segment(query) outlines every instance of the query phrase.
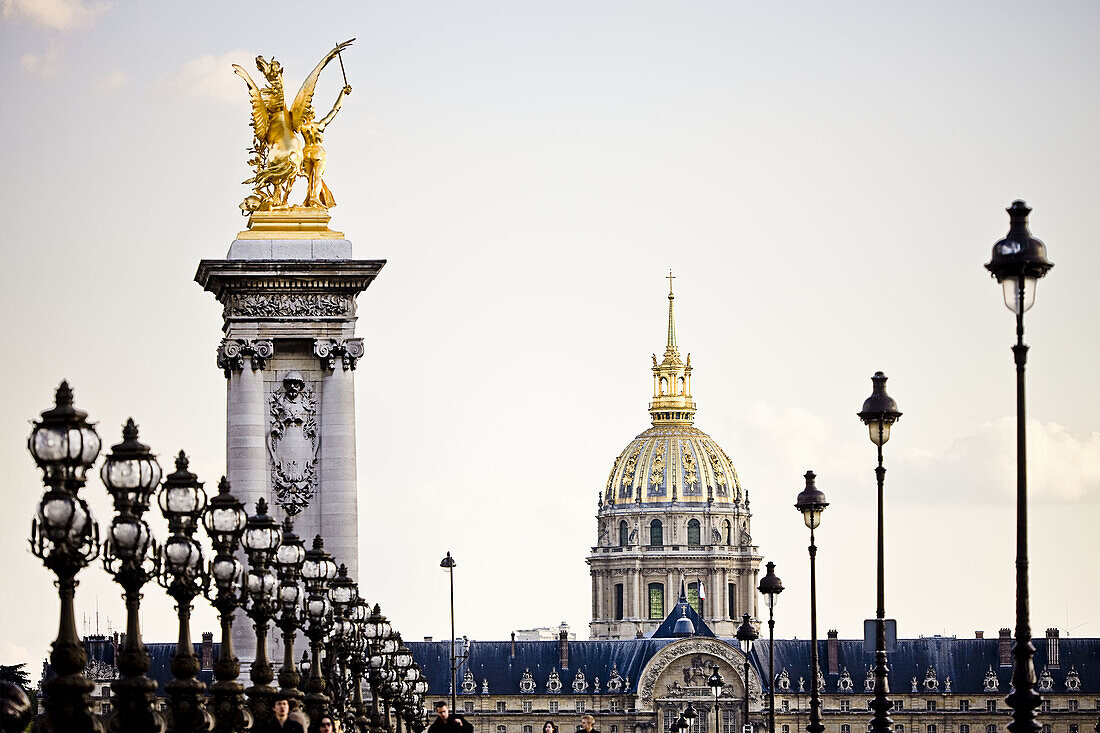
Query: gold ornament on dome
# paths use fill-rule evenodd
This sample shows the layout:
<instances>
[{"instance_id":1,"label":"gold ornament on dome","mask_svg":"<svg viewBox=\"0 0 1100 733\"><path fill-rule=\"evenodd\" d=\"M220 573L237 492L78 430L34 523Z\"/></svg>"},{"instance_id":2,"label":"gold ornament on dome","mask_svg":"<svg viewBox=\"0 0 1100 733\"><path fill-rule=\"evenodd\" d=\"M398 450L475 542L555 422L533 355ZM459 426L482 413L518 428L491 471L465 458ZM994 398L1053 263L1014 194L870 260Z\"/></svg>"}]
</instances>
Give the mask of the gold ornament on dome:
<instances>
[{"instance_id":1,"label":"gold ornament on dome","mask_svg":"<svg viewBox=\"0 0 1100 733\"><path fill-rule=\"evenodd\" d=\"M251 104L251 125L254 133L249 162L255 174L244 182L253 186L252 192L240 205L242 214L252 217L249 228L271 230L327 231L328 211L336 203L323 178L327 157L323 142L324 131L340 110L345 97L352 92L345 73L343 86L331 110L318 120L313 105L314 91L322 70L334 59L339 59L342 75L344 71L341 51L351 45L355 38L338 44L322 58L307 77L288 108L282 66L275 58L256 57L256 65L268 84L261 89L241 66L233 64L234 72L247 83ZM294 184L298 178L306 178L306 194L301 205L288 204Z\"/></svg>"}]
</instances>

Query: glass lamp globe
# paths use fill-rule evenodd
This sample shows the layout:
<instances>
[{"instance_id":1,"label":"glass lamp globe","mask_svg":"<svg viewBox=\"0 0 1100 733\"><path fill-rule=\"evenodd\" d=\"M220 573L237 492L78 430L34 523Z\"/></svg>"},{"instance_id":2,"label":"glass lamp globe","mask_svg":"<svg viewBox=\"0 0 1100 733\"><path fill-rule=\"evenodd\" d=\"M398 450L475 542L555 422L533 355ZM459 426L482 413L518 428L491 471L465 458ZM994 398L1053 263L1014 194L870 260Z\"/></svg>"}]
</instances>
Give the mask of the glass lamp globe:
<instances>
[{"instance_id":1,"label":"glass lamp globe","mask_svg":"<svg viewBox=\"0 0 1100 733\"><path fill-rule=\"evenodd\" d=\"M84 484L87 470L94 464L100 452L101 442L92 424L87 421L87 413L75 408L73 402L73 393L67 382L63 381L55 392L55 407L41 413L41 420L34 422L32 432L28 440L28 449L42 471L46 484L52 487L78 488Z\"/></svg>"},{"instance_id":2,"label":"glass lamp globe","mask_svg":"<svg viewBox=\"0 0 1100 733\"><path fill-rule=\"evenodd\" d=\"M162 474L159 464L147 446L139 441L137 427L132 418L127 421L122 432L123 441L113 446L100 471L101 480L114 499L117 511L128 509L137 515L148 509L150 497L158 485Z\"/></svg>"},{"instance_id":3,"label":"glass lamp globe","mask_svg":"<svg viewBox=\"0 0 1100 733\"><path fill-rule=\"evenodd\" d=\"M815 474L810 470L805 475L806 487L799 493L795 506L802 513L806 526L812 530L816 529L820 524L822 511L828 506L824 493L817 489L815 485Z\"/></svg>"},{"instance_id":4,"label":"glass lamp globe","mask_svg":"<svg viewBox=\"0 0 1100 733\"><path fill-rule=\"evenodd\" d=\"M261 497L256 504L256 513L247 518L242 543L246 551L251 555L257 555L265 557L272 557L282 540L282 533L278 524L268 513L267 501Z\"/></svg>"},{"instance_id":5,"label":"glass lamp globe","mask_svg":"<svg viewBox=\"0 0 1100 733\"><path fill-rule=\"evenodd\" d=\"M219 551L232 552L244 530L247 520L247 515L242 504L231 492L229 481L223 476L220 481L218 494L210 500L203 518L205 528L215 546Z\"/></svg>"}]
</instances>

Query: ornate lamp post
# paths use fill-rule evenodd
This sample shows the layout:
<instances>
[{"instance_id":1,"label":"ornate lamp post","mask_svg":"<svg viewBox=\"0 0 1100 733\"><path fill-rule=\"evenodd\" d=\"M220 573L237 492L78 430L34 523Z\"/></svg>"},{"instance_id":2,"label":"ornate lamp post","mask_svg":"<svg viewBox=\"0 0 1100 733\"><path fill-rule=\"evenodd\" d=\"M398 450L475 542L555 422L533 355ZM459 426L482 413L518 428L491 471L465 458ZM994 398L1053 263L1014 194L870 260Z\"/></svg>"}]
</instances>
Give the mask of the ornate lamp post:
<instances>
[{"instance_id":1,"label":"ornate lamp post","mask_svg":"<svg viewBox=\"0 0 1100 733\"><path fill-rule=\"evenodd\" d=\"M448 550L446 554L439 566L447 570L449 576L450 590L450 608L451 634L450 658L451 680L451 709L453 712L456 708L456 672L455 635L454 604L454 569L457 564Z\"/></svg>"},{"instance_id":2,"label":"ornate lamp post","mask_svg":"<svg viewBox=\"0 0 1100 733\"><path fill-rule=\"evenodd\" d=\"M32 551L56 575L60 602L59 634L52 645L50 660L55 675L42 682L45 713L35 723L35 731L72 731L76 733L97 733L103 730L101 722L93 715L90 696L94 684L83 675L87 655L76 629L73 603L77 582L74 576L99 555L99 529L86 504L76 493L86 482L86 473L94 464L100 452L100 440L85 412L73 407L73 392L64 380L56 391L54 407L42 413L40 421L36 421L28 441L28 449L42 472L47 489L38 506L36 518L32 522L30 543Z\"/></svg>"},{"instance_id":3,"label":"ornate lamp post","mask_svg":"<svg viewBox=\"0 0 1100 733\"><path fill-rule=\"evenodd\" d=\"M383 729L381 713L379 706L381 689L387 657L385 650L390 642L391 628L385 616L380 612L380 605L375 604L366 628L370 641L368 662L372 704L371 711L371 727L376 733Z\"/></svg>"},{"instance_id":4,"label":"ornate lamp post","mask_svg":"<svg viewBox=\"0 0 1100 733\"><path fill-rule=\"evenodd\" d=\"M196 476L188 470L188 458L181 450L175 462L176 471L166 477L158 500L162 513L168 521L171 536L162 548L161 561L162 571L157 580L176 601L179 624L178 644L170 662L174 679L165 685L168 699L170 733L191 733L211 730L215 721L207 711L203 699L206 686L195 678L200 670L200 663L194 652L189 625L193 599L199 594L208 578L204 572L202 548L193 537L207 503L207 496Z\"/></svg>"},{"instance_id":5,"label":"ornate lamp post","mask_svg":"<svg viewBox=\"0 0 1100 733\"><path fill-rule=\"evenodd\" d=\"M275 561L279 582L277 595L281 608L277 623L282 633L284 645L283 663L278 675L279 693L287 696L295 708L299 705L302 694L298 688L301 678L294 660L294 641L296 630L303 622L299 604L301 593L298 581L305 558L305 550L303 541L294 533L292 521L289 516L284 519L281 542L276 552Z\"/></svg>"},{"instance_id":6,"label":"ornate lamp post","mask_svg":"<svg viewBox=\"0 0 1100 733\"><path fill-rule=\"evenodd\" d=\"M412 689L406 677L413 666L414 661L411 653L402 641L400 634L395 634L396 648L392 655L392 664L395 675L395 679L390 683L394 702L397 733L401 731L401 721L405 710L406 694Z\"/></svg>"},{"instance_id":7,"label":"ornate lamp post","mask_svg":"<svg viewBox=\"0 0 1100 733\"><path fill-rule=\"evenodd\" d=\"M359 597L351 607L348 616L353 625L350 664L352 679L352 701L353 721L356 729L361 733L368 733L370 721L367 715L362 691L363 673L368 667L370 640L368 628L370 617L369 605Z\"/></svg>"},{"instance_id":8,"label":"ornate lamp post","mask_svg":"<svg viewBox=\"0 0 1100 733\"><path fill-rule=\"evenodd\" d=\"M147 524L142 517L161 478L161 468L147 446L138 441L138 429L130 418L122 430L123 441L113 446L101 469L101 479L112 496L116 513L111 525L103 560L106 569L123 589L127 615L126 639L118 655L119 679L112 683L114 709L108 721L110 730L165 731L165 720L154 708L155 682L146 676L150 666L150 658L141 640L139 612L142 586L158 574L156 547Z\"/></svg>"},{"instance_id":9,"label":"ornate lamp post","mask_svg":"<svg viewBox=\"0 0 1100 733\"><path fill-rule=\"evenodd\" d=\"M306 634L310 640L311 660L308 679L305 684L305 702L307 714L311 721L311 730L315 730L320 717L328 712L329 699L325 694L325 685L320 662L321 644L328 631L331 606L327 592L329 584L336 575L337 569L332 557L323 548L323 539L318 535L314 537L312 549L306 551L301 573L307 590L306 612L309 623Z\"/></svg>"},{"instance_id":10,"label":"ornate lamp post","mask_svg":"<svg viewBox=\"0 0 1100 733\"><path fill-rule=\"evenodd\" d=\"M765 602L769 610L769 643L768 647L769 657L769 682L768 686L769 694L769 733L775 733L774 694L775 675L774 670L774 607L783 588L782 582L774 572L775 562L766 563L767 573L760 583L758 589L760 593L764 596Z\"/></svg>"},{"instance_id":11,"label":"ornate lamp post","mask_svg":"<svg viewBox=\"0 0 1100 733\"><path fill-rule=\"evenodd\" d=\"M798 495L795 507L802 513L806 525L810 530L810 544L808 549L810 562L811 636L811 688L809 722L807 729L807 733L823 733L824 727L821 722L821 706L818 687L819 670L818 661L816 621L816 558L817 548L815 542L814 531L820 524L822 512L828 506L824 493L817 489L814 483L815 475L811 470L805 473L806 486Z\"/></svg>"},{"instance_id":12,"label":"ornate lamp post","mask_svg":"<svg viewBox=\"0 0 1100 733\"><path fill-rule=\"evenodd\" d=\"M1025 372L1028 347L1023 343L1024 314L1034 303L1037 282L1054 266L1047 258L1046 246L1029 232L1026 218L1031 210L1022 200L1016 200L1007 210L1010 216L1010 229L1006 237L993 246L991 261L985 266L1003 287L1005 304L1016 316L1016 343L1012 348L1016 365L1017 449L1017 546L1016 569L1016 618L1012 693L1005 699L1013 710L1013 722L1008 726L1012 733L1035 733L1040 730L1035 713L1042 700L1037 692L1029 614L1027 523L1026 429Z\"/></svg>"},{"instance_id":13,"label":"ornate lamp post","mask_svg":"<svg viewBox=\"0 0 1100 733\"><path fill-rule=\"evenodd\" d=\"M707 680L707 685L711 688L714 695L715 727L715 733L721 733L719 706L719 698L724 682L723 678L719 675L719 668L716 663L712 669L712 673Z\"/></svg>"},{"instance_id":14,"label":"ornate lamp post","mask_svg":"<svg viewBox=\"0 0 1100 733\"><path fill-rule=\"evenodd\" d=\"M879 370L872 378L873 388L871 396L864 402L862 411L857 414L868 427L870 439L877 447L877 590L874 686L874 698L871 704L874 713L871 723L871 733L890 733L893 729L892 721L888 714L892 704L887 696L889 691L886 645L886 628L884 598L884 523L883 496L885 469L883 465L883 445L889 440L891 427L901 416L895 401L887 395L885 388L887 376Z\"/></svg>"},{"instance_id":15,"label":"ornate lamp post","mask_svg":"<svg viewBox=\"0 0 1100 733\"><path fill-rule=\"evenodd\" d=\"M209 574L213 582L213 589L208 582L203 591L218 611L221 625L221 636L219 656L214 665L215 682L211 686L217 733L235 733L251 725L252 716L245 706L243 696L244 686L236 681L241 667L232 647L232 627L234 611L243 600L241 585L242 565L234 556L247 522L247 515L241 502L232 495L228 480L223 476L219 483L219 493L210 500L203 522L216 554L210 565Z\"/></svg>"},{"instance_id":16,"label":"ornate lamp post","mask_svg":"<svg viewBox=\"0 0 1100 733\"><path fill-rule=\"evenodd\" d=\"M735 635L739 643L744 656L744 679L745 689L743 726L751 726L749 719L749 656L752 651L754 643L758 636L758 632L750 620L750 616L746 613Z\"/></svg>"},{"instance_id":17,"label":"ornate lamp post","mask_svg":"<svg viewBox=\"0 0 1100 733\"><path fill-rule=\"evenodd\" d=\"M694 726L698 716L697 712L690 702L688 704L682 712L682 716L686 726L686 730L690 731L693 733L697 733Z\"/></svg>"},{"instance_id":18,"label":"ornate lamp post","mask_svg":"<svg viewBox=\"0 0 1100 733\"><path fill-rule=\"evenodd\" d=\"M355 626L350 617L350 609L358 597L357 586L348 575L347 566L341 563L329 590L329 594L333 609L333 618L331 634L331 642L328 648L331 663L330 676L331 696L336 714L341 717L345 717L348 699L347 664Z\"/></svg>"},{"instance_id":19,"label":"ornate lamp post","mask_svg":"<svg viewBox=\"0 0 1100 733\"><path fill-rule=\"evenodd\" d=\"M256 504L256 512L248 518L242 542L249 564L247 576L247 604L246 613L253 621L256 634L256 656L250 667L250 678L253 684L246 692L249 698L253 716L258 726L263 727L274 717L273 700L276 690L270 684L274 679L274 672L269 660L267 640L270 621L279 609L276 571L272 566L283 535L278 524L269 514L266 501L261 497Z\"/></svg>"}]
</instances>

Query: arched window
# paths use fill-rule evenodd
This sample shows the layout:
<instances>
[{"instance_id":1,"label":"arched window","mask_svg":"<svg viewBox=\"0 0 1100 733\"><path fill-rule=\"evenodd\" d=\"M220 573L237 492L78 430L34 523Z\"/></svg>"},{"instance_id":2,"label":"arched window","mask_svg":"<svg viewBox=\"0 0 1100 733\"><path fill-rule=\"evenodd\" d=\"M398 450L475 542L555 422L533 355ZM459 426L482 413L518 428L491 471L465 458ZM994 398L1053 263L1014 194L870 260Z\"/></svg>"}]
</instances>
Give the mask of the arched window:
<instances>
[{"instance_id":1,"label":"arched window","mask_svg":"<svg viewBox=\"0 0 1100 733\"><path fill-rule=\"evenodd\" d=\"M725 545L732 545L732 526L730 520L724 520L724 529Z\"/></svg>"},{"instance_id":2,"label":"arched window","mask_svg":"<svg viewBox=\"0 0 1100 733\"><path fill-rule=\"evenodd\" d=\"M689 546L701 546L700 535L700 522L696 519L692 519L688 521L687 530L687 540Z\"/></svg>"},{"instance_id":3,"label":"arched window","mask_svg":"<svg viewBox=\"0 0 1100 733\"><path fill-rule=\"evenodd\" d=\"M666 395L668 392L668 381L666 377L661 377L659 381L659 395Z\"/></svg>"},{"instance_id":4,"label":"arched window","mask_svg":"<svg viewBox=\"0 0 1100 733\"><path fill-rule=\"evenodd\" d=\"M650 583L648 586L649 608L649 619L663 619L665 615L664 610L664 585L660 583Z\"/></svg>"},{"instance_id":5,"label":"arched window","mask_svg":"<svg viewBox=\"0 0 1100 733\"><path fill-rule=\"evenodd\" d=\"M627 522L624 520L619 522L619 546L623 547L627 546L629 538L629 531Z\"/></svg>"},{"instance_id":6,"label":"arched window","mask_svg":"<svg viewBox=\"0 0 1100 733\"><path fill-rule=\"evenodd\" d=\"M653 519L650 525L650 546L663 546L663 525L660 519ZM661 617L663 619L663 613Z\"/></svg>"},{"instance_id":7,"label":"arched window","mask_svg":"<svg viewBox=\"0 0 1100 733\"><path fill-rule=\"evenodd\" d=\"M702 607L699 592L699 582L692 582L687 585L687 599L689 604L696 612L702 615Z\"/></svg>"},{"instance_id":8,"label":"arched window","mask_svg":"<svg viewBox=\"0 0 1100 733\"><path fill-rule=\"evenodd\" d=\"M677 394L682 396L685 392L685 382L684 377L679 377L677 381Z\"/></svg>"}]
</instances>

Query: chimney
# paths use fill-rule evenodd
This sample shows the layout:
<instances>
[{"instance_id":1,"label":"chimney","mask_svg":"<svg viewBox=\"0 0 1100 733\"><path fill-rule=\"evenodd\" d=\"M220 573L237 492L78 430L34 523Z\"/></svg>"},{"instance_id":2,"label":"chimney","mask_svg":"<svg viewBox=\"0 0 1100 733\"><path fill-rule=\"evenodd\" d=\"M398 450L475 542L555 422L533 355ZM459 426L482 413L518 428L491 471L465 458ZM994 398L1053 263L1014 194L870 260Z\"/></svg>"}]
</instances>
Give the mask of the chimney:
<instances>
[{"instance_id":1,"label":"chimney","mask_svg":"<svg viewBox=\"0 0 1100 733\"><path fill-rule=\"evenodd\" d=\"M976 630L975 633L975 639L984 639L984 631L980 630Z\"/></svg>"},{"instance_id":2,"label":"chimney","mask_svg":"<svg viewBox=\"0 0 1100 733\"><path fill-rule=\"evenodd\" d=\"M210 671L213 667L213 632L202 632L201 669Z\"/></svg>"},{"instance_id":3,"label":"chimney","mask_svg":"<svg viewBox=\"0 0 1100 733\"><path fill-rule=\"evenodd\" d=\"M514 631L511 634L511 641L510 654L512 659L515 659L516 655L516 651L515 638L516 635Z\"/></svg>"},{"instance_id":4,"label":"chimney","mask_svg":"<svg viewBox=\"0 0 1100 733\"><path fill-rule=\"evenodd\" d=\"M431 636L426 636L423 638L424 642L425 642L429 643L433 641L433 637Z\"/></svg>"},{"instance_id":5,"label":"chimney","mask_svg":"<svg viewBox=\"0 0 1100 733\"><path fill-rule=\"evenodd\" d=\"M558 641L559 661L559 665L563 670L569 668L568 632L567 628L561 628L559 631Z\"/></svg>"},{"instance_id":6,"label":"chimney","mask_svg":"<svg viewBox=\"0 0 1100 733\"><path fill-rule=\"evenodd\" d=\"M827 666L828 674L833 675L839 674L839 661L838 656L839 650L838 631L834 629L827 632Z\"/></svg>"},{"instance_id":7,"label":"chimney","mask_svg":"<svg viewBox=\"0 0 1100 733\"><path fill-rule=\"evenodd\" d=\"M1059 655L1060 657L1059 643L1060 631L1056 628L1049 628L1046 630L1047 652L1047 667L1054 669L1059 668Z\"/></svg>"},{"instance_id":8,"label":"chimney","mask_svg":"<svg viewBox=\"0 0 1100 733\"><path fill-rule=\"evenodd\" d=\"M1000 628L999 633L998 645L999 653L999 665L1003 667L1012 667L1012 659L1011 654L1012 646L1011 631L1007 628Z\"/></svg>"}]
</instances>

